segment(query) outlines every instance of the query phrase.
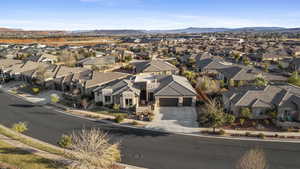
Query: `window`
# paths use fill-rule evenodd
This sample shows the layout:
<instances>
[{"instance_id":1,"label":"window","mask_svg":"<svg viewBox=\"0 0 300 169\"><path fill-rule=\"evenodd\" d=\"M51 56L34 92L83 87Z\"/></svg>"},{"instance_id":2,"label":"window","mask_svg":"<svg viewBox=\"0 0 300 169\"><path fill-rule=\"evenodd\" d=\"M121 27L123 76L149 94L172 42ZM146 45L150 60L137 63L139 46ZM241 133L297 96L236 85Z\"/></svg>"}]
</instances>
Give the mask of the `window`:
<instances>
[{"instance_id":1,"label":"window","mask_svg":"<svg viewBox=\"0 0 300 169\"><path fill-rule=\"evenodd\" d=\"M131 99L125 99L125 102L126 106L132 106L133 104L133 100Z\"/></svg>"},{"instance_id":2,"label":"window","mask_svg":"<svg viewBox=\"0 0 300 169\"><path fill-rule=\"evenodd\" d=\"M111 96L105 96L105 98L104 98L106 103L111 102Z\"/></svg>"}]
</instances>

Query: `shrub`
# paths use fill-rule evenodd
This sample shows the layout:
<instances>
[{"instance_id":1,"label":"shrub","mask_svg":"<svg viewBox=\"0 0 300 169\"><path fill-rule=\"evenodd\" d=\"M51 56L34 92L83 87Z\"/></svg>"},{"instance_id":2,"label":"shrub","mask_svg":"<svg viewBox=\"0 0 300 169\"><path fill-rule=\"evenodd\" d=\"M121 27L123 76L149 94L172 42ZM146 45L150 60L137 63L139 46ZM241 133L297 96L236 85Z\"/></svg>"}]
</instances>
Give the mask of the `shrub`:
<instances>
[{"instance_id":1,"label":"shrub","mask_svg":"<svg viewBox=\"0 0 300 169\"><path fill-rule=\"evenodd\" d=\"M257 123L256 122L252 122L252 126L255 127Z\"/></svg>"},{"instance_id":2,"label":"shrub","mask_svg":"<svg viewBox=\"0 0 300 169\"><path fill-rule=\"evenodd\" d=\"M98 168L105 169L110 168L114 165L121 160L121 154L119 148L119 143L112 143L108 135L100 130L92 128L91 130L82 129L80 132L71 134L72 140L72 144L69 149L72 150L72 164L69 164L71 168L93 169Z\"/></svg>"},{"instance_id":3,"label":"shrub","mask_svg":"<svg viewBox=\"0 0 300 169\"><path fill-rule=\"evenodd\" d=\"M240 113L241 117L248 119L250 119L252 117L251 110L248 108L242 108Z\"/></svg>"},{"instance_id":4,"label":"shrub","mask_svg":"<svg viewBox=\"0 0 300 169\"><path fill-rule=\"evenodd\" d=\"M52 103L58 103L60 99L58 95L56 94L51 94L50 98Z\"/></svg>"},{"instance_id":5,"label":"shrub","mask_svg":"<svg viewBox=\"0 0 300 169\"><path fill-rule=\"evenodd\" d=\"M40 93L40 89L36 87L34 87L33 89L32 87L32 92L35 94L39 94Z\"/></svg>"},{"instance_id":6,"label":"shrub","mask_svg":"<svg viewBox=\"0 0 300 169\"><path fill-rule=\"evenodd\" d=\"M154 119L154 115L151 115L147 118L149 118L149 121L153 121Z\"/></svg>"},{"instance_id":7,"label":"shrub","mask_svg":"<svg viewBox=\"0 0 300 169\"><path fill-rule=\"evenodd\" d=\"M124 121L124 116L120 115L119 115L115 117L115 122L118 123L122 123L120 122Z\"/></svg>"},{"instance_id":8,"label":"shrub","mask_svg":"<svg viewBox=\"0 0 300 169\"><path fill-rule=\"evenodd\" d=\"M226 134L225 130L221 129L220 129L218 133L220 135L225 135Z\"/></svg>"},{"instance_id":9,"label":"shrub","mask_svg":"<svg viewBox=\"0 0 300 169\"><path fill-rule=\"evenodd\" d=\"M27 123L25 122L19 122L15 124L13 124L12 129L13 130L19 133L22 133L28 130Z\"/></svg>"},{"instance_id":10,"label":"shrub","mask_svg":"<svg viewBox=\"0 0 300 169\"><path fill-rule=\"evenodd\" d=\"M258 136L259 138L264 139L265 137L264 133L259 133Z\"/></svg>"},{"instance_id":11,"label":"shrub","mask_svg":"<svg viewBox=\"0 0 300 169\"><path fill-rule=\"evenodd\" d=\"M118 104L114 104L113 106L113 110L116 112L118 112L120 109L120 105Z\"/></svg>"},{"instance_id":12,"label":"shrub","mask_svg":"<svg viewBox=\"0 0 300 169\"><path fill-rule=\"evenodd\" d=\"M63 148L69 148L72 144L72 137L67 135L62 135L62 136L58 142L58 145Z\"/></svg>"},{"instance_id":13,"label":"shrub","mask_svg":"<svg viewBox=\"0 0 300 169\"><path fill-rule=\"evenodd\" d=\"M238 121L240 121L240 125L243 126L245 121L246 120L242 118Z\"/></svg>"},{"instance_id":14,"label":"shrub","mask_svg":"<svg viewBox=\"0 0 300 169\"><path fill-rule=\"evenodd\" d=\"M139 123L137 121L134 121L130 124L137 126L135 125L139 125Z\"/></svg>"},{"instance_id":15,"label":"shrub","mask_svg":"<svg viewBox=\"0 0 300 169\"><path fill-rule=\"evenodd\" d=\"M235 118L236 119L234 115L228 114L225 115L225 120L227 124L231 125L235 122Z\"/></svg>"},{"instance_id":16,"label":"shrub","mask_svg":"<svg viewBox=\"0 0 300 169\"><path fill-rule=\"evenodd\" d=\"M264 123L267 125L271 124L270 123L270 121L266 119L265 121L264 119Z\"/></svg>"},{"instance_id":17,"label":"shrub","mask_svg":"<svg viewBox=\"0 0 300 169\"><path fill-rule=\"evenodd\" d=\"M246 132L245 135L246 137L250 137L251 135L251 133L250 132Z\"/></svg>"}]
</instances>

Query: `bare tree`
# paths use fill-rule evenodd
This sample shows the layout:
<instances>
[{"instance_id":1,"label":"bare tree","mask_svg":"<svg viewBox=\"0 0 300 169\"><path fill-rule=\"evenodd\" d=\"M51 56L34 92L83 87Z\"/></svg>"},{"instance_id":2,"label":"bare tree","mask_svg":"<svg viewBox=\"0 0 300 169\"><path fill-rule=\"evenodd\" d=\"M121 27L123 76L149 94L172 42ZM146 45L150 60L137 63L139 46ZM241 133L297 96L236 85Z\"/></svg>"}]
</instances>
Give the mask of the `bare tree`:
<instances>
[{"instance_id":1,"label":"bare tree","mask_svg":"<svg viewBox=\"0 0 300 169\"><path fill-rule=\"evenodd\" d=\"M110 169L116 162L120 161L120 157L121 159L119 148L119 144L113 144L109 143L109 136L98 129L94 129L89 130L83 129L80 132L71 134L72 142L70 148L73 152L72 155L74 159L74 163L70 164L72 168L81 169Z\"/></svg>"},{"instance_id":2,"label":"bare tree","mask_svg":"<svg viewBox=\"0 0 300 169\"><path fill-rule=\"evenodd\" d=\"M236 166L236 169L267 169L268 167L266 156L263 150L258 148L254 148L245 153L242 157L238 162Z\"/></svg>"}]
</instances>

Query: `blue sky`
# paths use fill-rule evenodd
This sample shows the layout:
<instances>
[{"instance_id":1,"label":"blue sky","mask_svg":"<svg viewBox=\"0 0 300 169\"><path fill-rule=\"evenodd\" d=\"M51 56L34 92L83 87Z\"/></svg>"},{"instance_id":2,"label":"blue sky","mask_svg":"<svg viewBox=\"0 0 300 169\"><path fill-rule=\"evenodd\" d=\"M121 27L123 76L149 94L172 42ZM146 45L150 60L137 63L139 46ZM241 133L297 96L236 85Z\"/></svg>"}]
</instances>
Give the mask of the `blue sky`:
<instances>
[{"instance_id":1,"label":"blue sky","mask_svg":"<svg viewBox=\"0 0 300 169\"><path fill-rule=\"evenodd\" d=\"M191 27L230 27L228 28L255 26L271 26L294 27L300 27L300 0L1 0L0 5L0 27L20 28L34 30L44 29L51 30L76 30L99 29L173 29Z\"/></svg>"}]
</instances>

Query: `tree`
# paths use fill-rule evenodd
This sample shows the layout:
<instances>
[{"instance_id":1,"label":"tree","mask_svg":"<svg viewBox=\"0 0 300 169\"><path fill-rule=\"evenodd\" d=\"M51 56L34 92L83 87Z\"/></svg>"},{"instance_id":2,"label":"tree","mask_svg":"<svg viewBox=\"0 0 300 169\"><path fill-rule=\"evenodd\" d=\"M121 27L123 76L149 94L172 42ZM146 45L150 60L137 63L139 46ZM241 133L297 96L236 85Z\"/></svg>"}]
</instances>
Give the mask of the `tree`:
<instances>
[{"instance_id":1,"label":"tree","mask_svg":"<svg viewBox=\"0 0 300 169\"><path fill-rule=\"evenodd\" d=\"M236 169L267 169L268 167L266 156L263 150L262 150L258 148L254 148L256 149L252 149L245 153L242 157L238 162L236 166Z\"/></svg>"},{"instance_id":2,"label":"tree","mask_svg":"<svg viewBox=\"0 0 300 169\"><path fill-rule=\"evenodd\" d=\"M295 71L295 73L294 71L290 77L289 76L288 83L289 83L300 87L300 79L297 71Z\"/></svg>"},{"instance_id":3,"label":"tree","mask_svg":"<svg viewBox=\"0 0 300 169\"><path fill-rule=\"evenodd\" d=\"M189 67L193 67L195 65L196 61L196 59L192 57L191 57L189 58L188 59L188 65Z\"/></svg>"},{"instance_id":4,"label":"tree","mask_svg":"<svg viewBox=\"0 0 300 169\"><path fill-rule=\"evenodd\" d=\"M121 157L119 147L119 143L110 143L110 140L107 134L102 132L98 129L92 128L91 130L83 129L77 133L73 132L71 136L72 140L72 144L70 146L70 150L72 150L73 163L71 165L72 168L79 168L96 169L100 168L105 169L111 168L116 162L120 161Z\"/></svg>"},{"instance_id":5,"label":"tree","mask_svg":"<svg viewBox=\"0 0 300 169\"><path fill-rule=\"evenodd\" d=\"M195 72L189 71L184 71L183 74L187 79L191 81L192 80L196 78L197 76Z\"/></svg>"},{"instance_id":6,"label":"tree","mask_svg":"<svg viewBox=\"0 0 300 169\"><path fill-rule=\"evenodd\" d=\"M239 61L241 57L240 54L236 53L234 53L233 56L236 62L240 62Z\"/></svg>"},{"instance_id":7,"label":"tree","mask_svg":"<svg viewBox=\"0 0 300 169\"><path fill-rule=\"evenodd\" d=\"M26 122L19 122L14 124L13 123L12 130L13 130L18 133L22 133L28 130L28 127L26 126L28 126Z\"/></svg>"},{"instance_id":8,"label":"tree","mask_svg":"<svg viewBox=\"0 0 300 169\"><path fill-rule=\"evenodd\" d=\"M245 65L249 65L250 63L250 61L248 57L243 57L243 64Z\"/></svg>"},{"instance_id":9,"label":"tree","mask_svg":"<svg viewBox=\"0 0 300 169\"><path fill-rule=\"evenodd\" d=\"M196 86L197 89L203 91L205 93L212 93L216 92L220 90L220 86L215 80L211 80L209 77L205 76L204 77L200 77L197 79Z\"/></svg>"},{"instance_id":10,"label":"tree","mask_svg":"<svg viewBox=\"0 0 300 169\"><path fill-rule=\"evenodd\" d=\"M225 114L221 105L218 101L214 100L210 100L209 102L205 104L204 112L200 115L200 120L199 118L200 124L210 127L214 128L213 129L214 134L215 133L215 129L220 127L224 125L226 121L225 120Z\"/></svg>"}]
</instances>

